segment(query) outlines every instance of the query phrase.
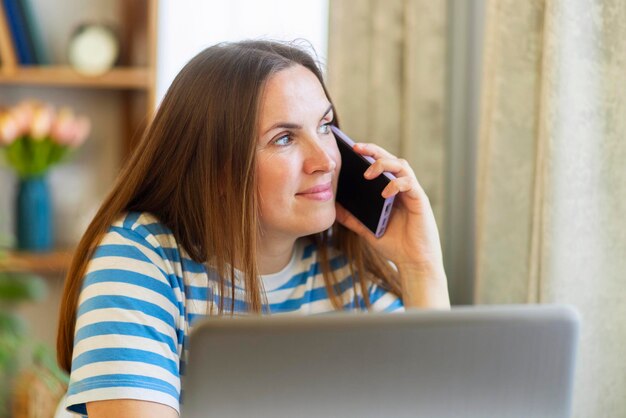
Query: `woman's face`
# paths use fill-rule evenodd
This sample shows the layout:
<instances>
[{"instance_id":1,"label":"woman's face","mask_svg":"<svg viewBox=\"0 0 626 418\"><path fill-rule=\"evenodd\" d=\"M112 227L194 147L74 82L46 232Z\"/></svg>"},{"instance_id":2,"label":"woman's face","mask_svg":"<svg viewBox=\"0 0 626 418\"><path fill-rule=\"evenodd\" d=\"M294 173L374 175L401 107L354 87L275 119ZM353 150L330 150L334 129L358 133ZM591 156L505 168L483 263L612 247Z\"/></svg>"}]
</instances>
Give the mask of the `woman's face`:
<instances>
[{"instance_id":1,"label":"woman's face","mask_svg":"<svg viewBox=\"0 0 626 418\"><path fill-rule=\"evenodd\" d=\"M338 175L341 163L338 149L330 125L334 117L332 107L315 75L303 66L295 65L273 75L268 81L262 99L259 118L256 174L257 174L263 238L286 238L291 239L322 231L330 227L335 220L335 196Z\"/></svg>"}]
</instances>

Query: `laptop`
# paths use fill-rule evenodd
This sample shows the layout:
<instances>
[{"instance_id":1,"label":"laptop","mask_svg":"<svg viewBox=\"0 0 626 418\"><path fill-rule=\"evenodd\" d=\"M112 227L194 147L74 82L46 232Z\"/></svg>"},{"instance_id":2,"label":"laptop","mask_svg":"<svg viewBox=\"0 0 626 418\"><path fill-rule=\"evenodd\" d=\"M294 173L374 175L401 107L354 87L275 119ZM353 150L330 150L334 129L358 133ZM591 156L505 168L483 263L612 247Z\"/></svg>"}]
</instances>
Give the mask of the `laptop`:
<instances>
[{"instance_id":1,"label":"laptop","mask_svg":"<svg viewBox=\"0 0 626 418\"><path fill-rule=\"evenodd\" d=\"M187 374L183 381L182 418L214 416L225 417L496 417L568 417L571 413L573 381L578 336L579 316L572 307L557 305L458 306L449 311L409 310L404 313L336 313L318 316L293 316L239 317L235 319L205 319L191 333Z\"/></svg>"}]
</instances>

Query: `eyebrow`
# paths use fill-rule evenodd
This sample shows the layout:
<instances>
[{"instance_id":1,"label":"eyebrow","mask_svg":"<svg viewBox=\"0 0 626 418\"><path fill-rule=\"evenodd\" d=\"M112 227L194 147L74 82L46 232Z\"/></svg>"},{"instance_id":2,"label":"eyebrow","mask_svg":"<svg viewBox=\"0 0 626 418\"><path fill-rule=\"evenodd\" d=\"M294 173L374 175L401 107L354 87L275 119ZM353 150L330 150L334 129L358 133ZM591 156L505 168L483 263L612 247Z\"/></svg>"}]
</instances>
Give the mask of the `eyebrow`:
<instances>
[{"instance_id":1,"label":"eyebrow","mask_svg":"<svg viewBox=\"0 0 626 418\"><path fill-rule=\"evenodd\" d=\"M287 129L302 129L302 126L298 124L283 122L278 122L265 131L264 135L273 130L278 128ZM333 107L332 103L325 111L321 118L320 117L320 121L324 119L333 108Z\"/></svg>"}]
</instances>

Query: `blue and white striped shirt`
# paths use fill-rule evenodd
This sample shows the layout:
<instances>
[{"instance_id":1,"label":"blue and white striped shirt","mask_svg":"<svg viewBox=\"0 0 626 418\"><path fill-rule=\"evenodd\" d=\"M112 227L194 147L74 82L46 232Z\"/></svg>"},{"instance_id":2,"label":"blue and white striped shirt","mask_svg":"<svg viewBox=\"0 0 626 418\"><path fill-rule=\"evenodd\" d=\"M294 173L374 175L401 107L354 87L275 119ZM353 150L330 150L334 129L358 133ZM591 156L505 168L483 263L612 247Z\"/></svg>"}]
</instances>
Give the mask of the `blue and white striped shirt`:
<instances>
[{"instance_id":1,"label":"blue and white striped shirt","mask_svg":"<svg viewBox=\"0 0 626 418\"><path fill-rule=\"evenodd\" d=\"M66 403L69 411L86 414L85 404L92 401L116 399L132 399L150 401L167 405L179 411L181 379L184 369L187 345L186 338L198 318L216 313L219 294L214 273L203 264L191 260L185 250L179 246L170 230L149 213L130 212L113 224L97 248L88 266L78 304L72 367ZM298 241L291 260L283 271L262 277L270 313L291 313L314 314L335 311L326 291L314 244L304 238ZM356 300L349 268L344 257L332 249L329 259L338 280L346 310L366 309L357 288ZM402 300L373 284L368 288L372 311L402 311ZM245 305L243 289L236 287L235 312L240 312ZM216 303L207 302L212 298Z\"/></svg>"}]
</instances>

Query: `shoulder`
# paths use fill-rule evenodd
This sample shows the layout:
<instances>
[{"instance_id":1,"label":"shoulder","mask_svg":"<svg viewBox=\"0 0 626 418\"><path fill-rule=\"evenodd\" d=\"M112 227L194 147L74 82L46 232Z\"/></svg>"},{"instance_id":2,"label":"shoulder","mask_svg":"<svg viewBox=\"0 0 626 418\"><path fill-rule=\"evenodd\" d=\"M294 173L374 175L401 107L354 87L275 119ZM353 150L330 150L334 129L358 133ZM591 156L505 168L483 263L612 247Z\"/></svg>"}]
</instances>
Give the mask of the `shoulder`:
<instances>
[{"instance_id":1,"label":"shoulder","mask_svg":"<svg viewBox=\"0 0 626 418\"><path fill-rule=\"evenodd\" d=\"M92 258L97 258L101 256L113 256L122 257L142 254L153 261L180 262L182 255L178 244L171 230L152 214L145 212L129 212L121 215L114 221L101 239Z\"/></svg>"},{"instance_id":2,"label":"shoulder","mask_svg":"<svg viewBox=\"0 0 626 418\"><path fill-rule=\"evenodd\" d=\"M133 238L137 241L148 245L154 248L164 247L169 248L177 246L176 240L171 230L154 215L147 212L128 212L122 214L110 227L105 237L112 235L118 235L129 238Z\"/></svg>"},{"instance_id":3,"label":"shoulder","mask_svg":"<svg viewBox=\"0 0 626 418\"><path fill-rule=\"evenodd\" d=\"M181 257L176 241L171 231L153 215L143 212L130 212L123 214L111 225L98 244L89 262L83 288L99 281L115 282L119 280L136 281L144 281L148 277L172 285L178 283L170 283L180 269L179 264Z\"/></svg>"}]
</instances>

